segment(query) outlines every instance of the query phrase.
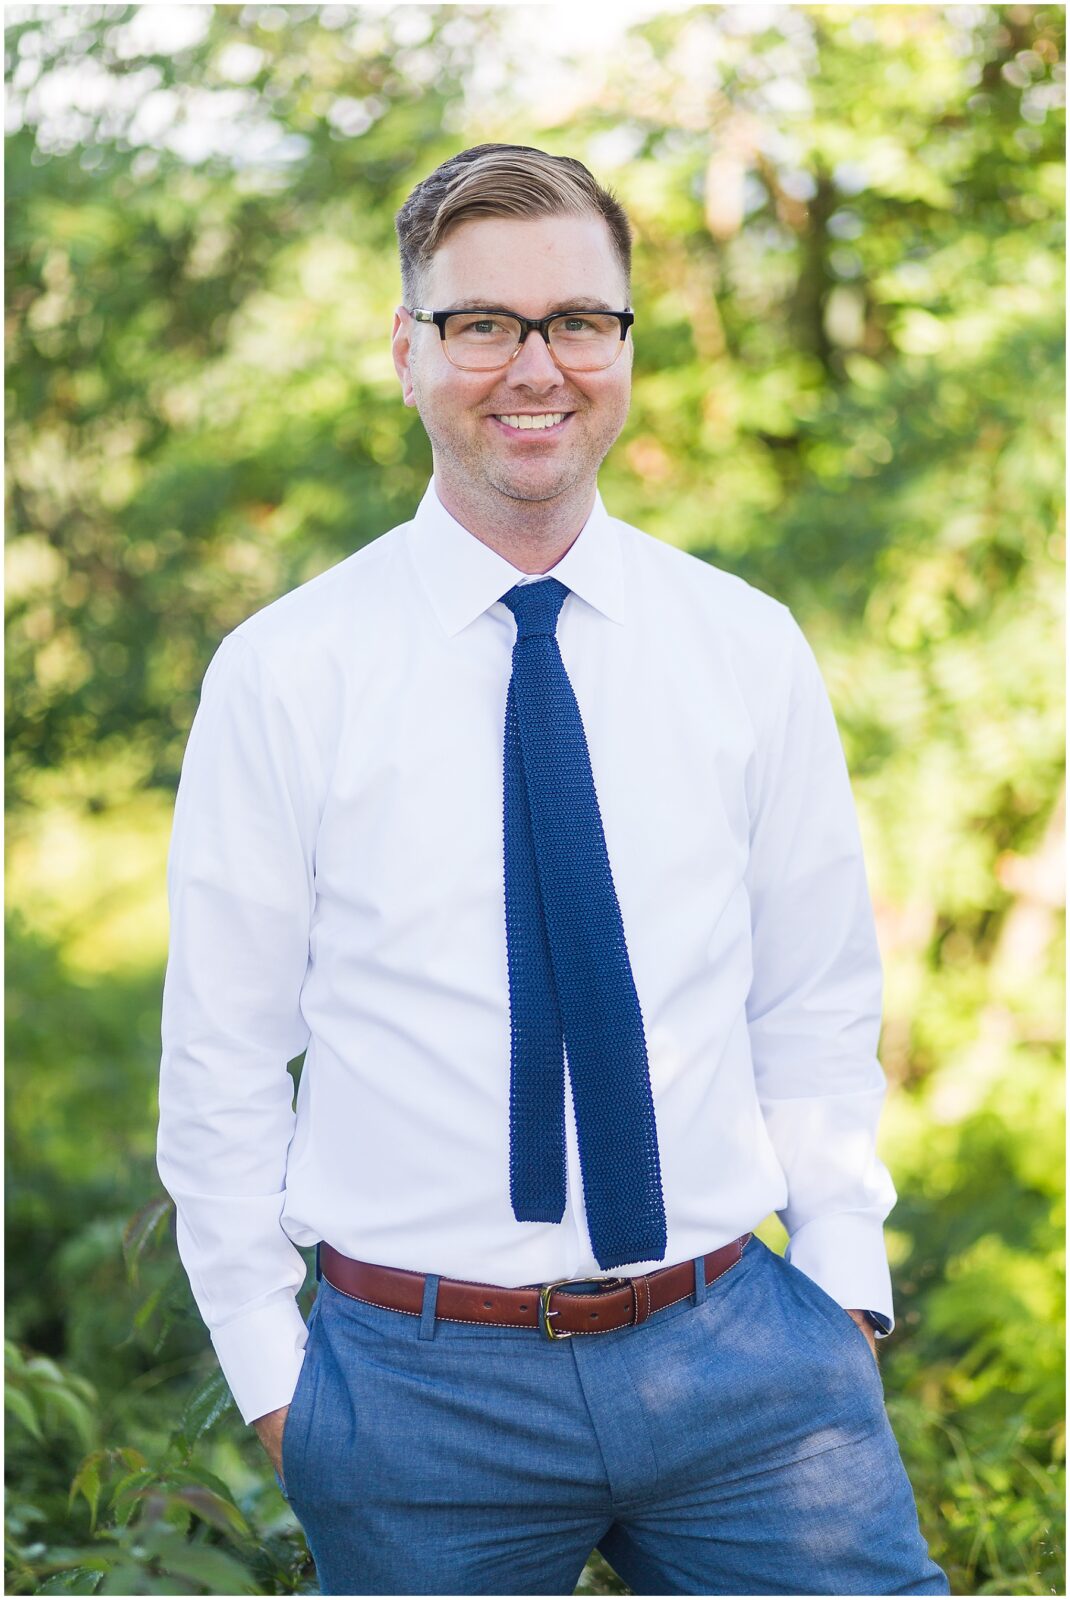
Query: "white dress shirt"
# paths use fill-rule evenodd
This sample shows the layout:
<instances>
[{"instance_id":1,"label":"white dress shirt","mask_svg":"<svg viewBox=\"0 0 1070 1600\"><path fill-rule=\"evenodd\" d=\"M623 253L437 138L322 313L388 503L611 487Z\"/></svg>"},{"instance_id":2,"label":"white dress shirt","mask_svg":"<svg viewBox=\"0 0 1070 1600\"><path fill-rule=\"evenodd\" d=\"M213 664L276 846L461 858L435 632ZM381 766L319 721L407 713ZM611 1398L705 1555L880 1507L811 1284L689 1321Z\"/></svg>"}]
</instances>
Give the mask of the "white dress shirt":
<instances>
[{"instance_id":1,"label":"white dress shirt","mask_svg":"<svg viewBox=\"0 0 1070 1600\"><path fill-rule=\"evenodd\" d=\"M835 720L813 653L787 607L739 579L609 516L599 496L584 529L551 573L569 588L556 633L583 720L647 1041L668 1233L667 1256L601 1272L587 1234L571 1093L566 1095L568 1197L561 1224L516 1221L509 1190L510 1031L503 864L503 729L516 621L499 598L526 576L461 526L439 503L432 480L415 517L252 616L223 640L208 669L181 771L168 871L172 935L164 990L158 1169L176 1204L178 1251L244 1421L290 1402L307 1333L296 1299L306 1268L297 1248L322 1240L360 1260L506 1286L652 1270L708 1252L777 1213L790 1238L786 1257L843 1306L893 1315L882 1225L897 1196L874 1143L886 1082L877 1058L882 976L855 812ZM306 1051L295 1108L287 1062Z\"/></svg>"}]
</instances>

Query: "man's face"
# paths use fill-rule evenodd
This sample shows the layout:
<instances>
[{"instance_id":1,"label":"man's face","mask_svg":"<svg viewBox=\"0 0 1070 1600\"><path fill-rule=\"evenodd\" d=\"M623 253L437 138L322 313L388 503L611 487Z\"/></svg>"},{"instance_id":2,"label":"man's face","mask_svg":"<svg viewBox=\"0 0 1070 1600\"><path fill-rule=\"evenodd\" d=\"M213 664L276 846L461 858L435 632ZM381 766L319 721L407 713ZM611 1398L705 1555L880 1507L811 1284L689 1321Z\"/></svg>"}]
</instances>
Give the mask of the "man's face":
<instances>
[{"instance_id":1,"label":"man's face","mask_svg":"<svg viewBox=\"0 0 1070 1600\"><path fill-rule=\"evenodd\" d=\"M501 501L551 502L594 484L598 468L626 421L630 395L632 344L630 334L613 366L597 372L572 372L559 369L540 335L530 332L512 362L496 371L466 371L450 364L435 325L414 323L407 311L399 310L394 323L394 358L407 405L416 406L432 444L437 481L479 499L487 511L503 510ZM565 308L626 309L626 289L607 226L600 217L568 215L525 219L474 219L452 230L434 255L424 288L424 306L434 310L478 306L512 311L534 319ZM565 413L564 421L546 430L519 430L497 419L525 414Z\"/></svg>"}]
</instances>

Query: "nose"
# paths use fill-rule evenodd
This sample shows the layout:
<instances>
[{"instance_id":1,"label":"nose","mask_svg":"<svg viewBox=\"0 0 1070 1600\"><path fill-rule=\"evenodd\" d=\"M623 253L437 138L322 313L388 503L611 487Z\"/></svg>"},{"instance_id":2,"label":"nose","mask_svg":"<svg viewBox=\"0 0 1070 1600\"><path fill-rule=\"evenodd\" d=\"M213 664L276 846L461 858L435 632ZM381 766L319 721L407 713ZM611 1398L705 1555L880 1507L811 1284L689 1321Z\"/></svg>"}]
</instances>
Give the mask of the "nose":
<instances>
[{"instance_id":1,"label":"nose","mask_svg":"<svg viewBox=\"0 0 1070 1600\"><path fill-rule=\"evenodd\" d=\"M521 386L544 392L559 386L564 382L563 374L555 362L546 341L540 333L532 329L527 335L507 369L506 380L511 386Z\"/></svg>"}]
</instances>

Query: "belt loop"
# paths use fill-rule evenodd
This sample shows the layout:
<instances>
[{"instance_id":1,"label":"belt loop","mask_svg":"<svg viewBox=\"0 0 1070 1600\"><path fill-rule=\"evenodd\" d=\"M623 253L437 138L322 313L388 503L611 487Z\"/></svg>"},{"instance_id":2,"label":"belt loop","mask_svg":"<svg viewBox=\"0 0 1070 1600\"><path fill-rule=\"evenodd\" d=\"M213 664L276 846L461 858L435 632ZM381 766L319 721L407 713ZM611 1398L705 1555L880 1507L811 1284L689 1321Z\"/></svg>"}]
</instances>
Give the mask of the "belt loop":
<instances>
[{"instance_id":1,"label":"belt loop","mask_svg":"<svg viewBox=\"0 0 1070 1600\"><path fill-rule=\"evenodd\" d=\"M434 1339L435 1335L435 1324L439 1275L426 1274L424 1284L420 1329L418 1337L422 1340Z\"/></svg>"},{"instance_id":2,"label":"belt loop","mask_svg":"<svg viewBox=\"0 0 1070 1600\"><path fill-rule=\"evenodd\" d=\"M321 1251L321 1242L316 1243L315 1264L315 1276L318 1285L322 1278L322 1271L320 1255Z\"/></svg>"},{"instance_id":3,"label":"belt loop","mask_svg":"<svg viewBox=\"0 0 1070 1600\"><path fill-rule=\"evenodd\" d=\"M695 1306L700 1305L705 1301L707 1284L706 1280L705 1257L701 1255L694 1259L694 1273L695 1277L694 1298Z\"/></svg>"}]
</instances>

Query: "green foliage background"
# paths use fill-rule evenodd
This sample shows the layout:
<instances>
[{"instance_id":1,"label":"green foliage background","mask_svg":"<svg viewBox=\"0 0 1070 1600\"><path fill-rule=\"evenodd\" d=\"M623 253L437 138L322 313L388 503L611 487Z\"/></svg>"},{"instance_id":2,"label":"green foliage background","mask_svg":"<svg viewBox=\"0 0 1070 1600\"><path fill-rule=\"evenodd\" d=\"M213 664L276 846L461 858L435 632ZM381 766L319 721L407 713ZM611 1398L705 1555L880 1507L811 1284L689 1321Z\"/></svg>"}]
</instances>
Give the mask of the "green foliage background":
<instances>
[{"instance_id":1,"label":"green foliage background","mask_svg":"<svg viewBox=\"0 0 1070 1600\"><path fill-rule=\"evenodd\" d=\"M881 1353L887 1400L933 1552L961 1594L1062 1592L1063 1405L1061 484L1064 9L1050 5L700 7L658 13L551 62L545 48L562 15L535 7L188 6L184 37L156 35L136 6L84 6L7 8L8 975L8 1592L213 1593L309 1591L313 1571L258 1444L230 1406L174 1252L172 1220L154 1168L159 998L166 944L165 861L172 794L204 667L221 635L252 611L410 515L431 468L419 421L401 406L387 348L398 284L391 216L414 182L454 149L493 138L579 155L617 191L637 224L633 414L601 477L610 510L756 583L793 607L822 661L853 774L887 974L882 1059L891 1084L881 1143L901 1195L888 1227L899 1326ZM597 1559L582 1582L586 1592L622 1592Z\"/></svg>"}]
</instances>

